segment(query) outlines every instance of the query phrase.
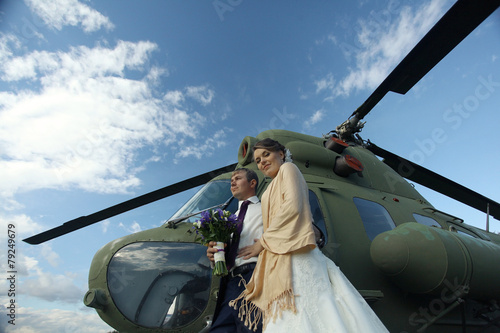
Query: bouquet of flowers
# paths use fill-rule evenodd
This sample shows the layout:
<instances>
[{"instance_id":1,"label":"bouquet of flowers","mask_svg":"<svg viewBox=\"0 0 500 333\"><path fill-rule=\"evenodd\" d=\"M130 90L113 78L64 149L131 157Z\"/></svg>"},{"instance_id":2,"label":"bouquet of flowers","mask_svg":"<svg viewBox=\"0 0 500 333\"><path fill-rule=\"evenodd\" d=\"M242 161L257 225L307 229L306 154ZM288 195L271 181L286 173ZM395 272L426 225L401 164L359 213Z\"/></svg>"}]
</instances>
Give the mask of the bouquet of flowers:
<instances>
[{"instance_id":1,"label":"bouquet of flowers","mask_svg":"<svg viewBox=\"0 0 500 333\"><path fill-rule=\"evenodd\" d=\"M193 223L193 229L195 229L197 236L194 240L206 245L211 241L218 242L215 247L219 251L214 255L215 265L213 274L217 276L224 276L228 274L224 253L224 243L228 243L231 238L231 235L236 232L238 223L237 216L228 211L222 210L219 208L214 210L210 209L201 213L201 219L200 219Z\"/></svg>"}]
</instances>

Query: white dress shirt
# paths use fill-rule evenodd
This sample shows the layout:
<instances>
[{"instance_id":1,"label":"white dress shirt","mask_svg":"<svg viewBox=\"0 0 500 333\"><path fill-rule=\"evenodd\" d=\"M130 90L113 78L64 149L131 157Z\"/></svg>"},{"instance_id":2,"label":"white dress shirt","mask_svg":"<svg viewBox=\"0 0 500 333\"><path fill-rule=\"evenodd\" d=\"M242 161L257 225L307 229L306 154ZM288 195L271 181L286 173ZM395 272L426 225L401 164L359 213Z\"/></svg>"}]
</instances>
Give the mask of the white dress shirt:
<instances>
[{"instance_id":1,"label":"white dress shirt","mask_svg":"<svg viewBox=\"0 0 500 333\"><path fill-rule=\"evenodd\" d=\"M243 228L240 237L239 246L238 250L246 246L253 245L256 239L260 239L262 235L263 231L262 213L261 204L257 196L254 196L247 199L251 202L248 207L243 223ZM257 257L253 257L245 260L241 257L235 259L235 267L248 263L257 262ZM238 206L238 211L234 214L238 217L239 210L243 201L239 201Z\"/></svg>"}]
</instances>

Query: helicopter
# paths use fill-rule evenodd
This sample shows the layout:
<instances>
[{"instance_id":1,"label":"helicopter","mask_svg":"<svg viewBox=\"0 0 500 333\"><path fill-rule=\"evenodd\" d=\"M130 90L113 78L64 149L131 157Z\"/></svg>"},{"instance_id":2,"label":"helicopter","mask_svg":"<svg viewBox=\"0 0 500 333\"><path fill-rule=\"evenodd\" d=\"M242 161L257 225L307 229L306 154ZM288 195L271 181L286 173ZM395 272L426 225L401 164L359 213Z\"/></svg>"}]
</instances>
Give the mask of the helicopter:
<instances>
[{"instance_id":1,"label":"helicopter","mask_svg":"<svg viewBox=\"0 0 500 333\"><path fill-rule=\"evenodd\" d=\"M472 332L496 332L499 328L500 311L497 305L499 291L495 284L500 274L495 264L500 258L500 236L465 224L461 219L436 209L404 179L417 182L498 218L500 214L500 204L493 201L362 139L359 134L364 124L363 119L389 91L404 94L481 22L499 7L499 1L485 1L478 5L472 1L458 1L357 110L345 121L324 137L317 137L281 130L272 130L243 138L238 150L237 163L177 183L87 216L83 216L25 240L31 244L38 244L127 211L200 185L206 184L162 226L123 237L107 244L96 253L89 271L89 290L84 297L84 304L95 309L103 320L121 332L193 332L208 331L215 311L220 280L212 275L204 246L195 242L192 224L203 210L219 207L235 212L237 204L229 190L230 173L239 166L257 170L252 158L252 146L260 139L270 137L282 143L291 151L294 163L299 167L309 185L311 206L315 223L325 236L325 244L321 250L336 263L371 306L391 332L455 332L460 329ZM260 174L258 196L262 194L270 181Z\"/></svg>"}]
</instances>

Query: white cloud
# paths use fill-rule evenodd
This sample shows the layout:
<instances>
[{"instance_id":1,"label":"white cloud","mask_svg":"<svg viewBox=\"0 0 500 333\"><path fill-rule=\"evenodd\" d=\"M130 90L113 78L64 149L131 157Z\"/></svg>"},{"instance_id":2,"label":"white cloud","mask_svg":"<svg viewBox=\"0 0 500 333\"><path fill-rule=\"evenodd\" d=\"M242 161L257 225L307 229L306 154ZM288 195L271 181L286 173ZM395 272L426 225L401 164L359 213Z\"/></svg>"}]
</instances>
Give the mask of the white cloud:
<instances>
[{"instance_id":1,"label":"white cloud","mask_svg":"<svg viewBox=\"0 0 500 333\"><path fill-rule=\"evenodd\" d=\"M11 229L16 232L16 238L23 237L37 233L43 230L43 227L39 224L31 219L30 217L24 214L10 215L12 214L0 214L0 225L5 226L12 225L15 227ZM4 240L8 234L4 233L0 235L0 239Z\"/></svg>"},{"instance_id":2,"label":"white cloud","mask_svg":"<svg viewBox=\"0 0 500 333\"><path fill-rule=\"evenodd\" d=\"M5 333L52 333L56 332L61 333L104 333L114 331L111 327L102 321L94 309L86 309L83 311L77 311L57 309L35 309L27 307L19 307L17 310L16 326L7 323L7 320L2 320L2 325Z\"/></svg>"},{"instance_id":3,"label":"white cloud","mask_svg":"<svg viewBox=\"0 0 500 333\"><path fill-rule=\"evenodd\" d=\"M324 42L330 42L334 44L338 44L338 41L336 36L330 33L325 37L323 37L320 39L315 40L315 44L318 45L322 45L326 43Z\"/></svg>"},{"instance_id":4,"label":"white cloud","mask_svg":"<svg viewBox=\"0 0 500 333\"><path fill-rule=\"evenodd\" d=\"M196 134L195 129L197 128L201 128L205 122L205 118L197 112L190 112L176 108L173 108L170 112L166 112L161 114L161 122L164 126L165 143L170 144L177 140L179 136L194 138ZM182 146L183 142L180 140L178 144Z\"/></svg>"},{"instance_id":5,"label":"white cloud","mask_svg":"<svg viewBox=\"0 0 500 333\"><path fill-rule=\"evenodd\" d=\"M369 20L363 20L359 22L360 28L358 34L357 52L352 54L355 58L356 64L344 78L338 82L333 92L333 96L348 95L354 91L362 89L372 89L382 82L394 66L399 62L442 15L447 0L432 0L425 3L418 8L403 7L393 21L382 24L372 15ZM328 77L318 82L328 82Z\"/></svg>"},{"instance_id":6,"label":"white cloud","mask_svg":"<svg viewBox=\"0 0 500 333\"><path fill-rule=\"evenodd\" d=\"M316 86L316 93L319 93L325 90L332 91L335 85L335 82L332 73L329 73L325 78L315 81L314 83Z\"/></svg>"},{"instance_id":7,"label":"white cloud","mask_svg":"<svg viewBox=\"0 0 500 333\"><path fill-rule=\"evenodd\" d=\"M93 32L102 28L113 29L114 27L109 19L94 9L76 0L25 0L27 4L33 12L40 16L45 23L50 27L55 29L60 30L65 26L81 26L85 32Z\"/></svg>"},{"instance_id":8,"label":"white cloud","mask_svg":"<svg viewBox=\"0 0 500 333\"><path fill-rule=\"evenodd\" d=\"M220 148L226 146L226 140L225 142L226 133L231 131L228 129L222 129L214 133L213 136L202 141L200 140L198 144L194 145L187 145L175 155L176 157L173 163L178 163L178 158L185 158L189 156L193 156L197 159L200 159L204 156L211 156L216 148Z\"/></svg>"},{"instance_id":9,"label":"white cloud","mask_svg":"<svg viewBox=\"0 0 500 333\"><path fill-rule=\"evenodd\" d=\"M108 227L109 229L110 222L107 218L106 220L102 221L100 224L103 233L107 233Z\"/></svg>"},{"instance_id":10,"label":"white cloud","mask_svg":"<svg viewBox=\"0 0 500 333\"><path fill-rule=\"evenodd\" d=\"M19 252L22 248L15 246L18 250L16 254L15 263L15 268L19 277L26 277L35 274L34 272L38 270L38 265L39 261L32 257L23 255L24 254ZM1 267L3 271L8 271L7 265L8 263L6 254L0 254L1 263ZM0 287L2 287L5 282L4 280L0 280ZM18 245L20 243L15 243Z\"/></svg>"},{"instance_id":11,"label":"white cloud","mask_svg":"<svg viewBox=\"0 0 500 333\"><path fill-rule=\"evenodd\" d=\"M317 110L313 115L309 120L309 121L311 124L315 124L322 120L324 115L324 111L322 110Z\"/></svg>"},{"instance_id":12,"label":"white cloud","mask_svg":"<svg viewBox=\"0 0 500 333\"><path fill-rule=\"evenodd\" d=\"M332 34L330 34L327 36L327 40L335 44L337 44L338 43L337 38Z\"/></svg>"},{"instance_id":13,"label":"white cloud","mask_svg":"<svg viewBox=\"0 0 500 333\"><path fill-rule=\"evenodd\" d=\"M155 98L156 80L150 80L165 71L157 67L146 70L151 53L157 49L157 45L150 42L117 42L115 47L75 47L66 52L35 51L21 56L14 56L10 49L14 43L12 39L0 39L1 56L4 60L0 65L0 78L26 88L25 81L29 82L32 90L20 89L9 92L0 92L0 150L3 154L0 163L0 174L2 178L2 197L11 199L10 206L14 208L13 195L18 192L42 188L65 188L76 187L91 191L106 193L122 193L140 184L136 173L143 169L135 165L136 150L148 145L180 143L182 137L195 138L194 128L201 128L206 121L204 117L183 106L184 96L180 91L167 92L164 99ZM205 105L213 100L214 92L206 86L186 87L186 95ZM143 80L126 78L125 71L135 71L143 74Z\"/></svg>"},{"instance_id":14,"label":"white cloud","mask_svg":"<svg viewBox=\"0 0 500 333\"><path fill-rule=\"evenodd\" d=\"M135 221L129 226L125 226L121 221L118 226L123 229L128 233L130 234L142 231L142 229L139 223Z\"/></svg>"},{"instance_id":15,"label":"white cloud","mask_svg":"<svg viewBox=\"0 0 500 333\"><path fill-rule=\"evenodd\" d=\"M84 291L75 285L75 281L77 277L75 273L56 274L43 270L38 259L32 256L26 255L29 251L26 247L22 248L20 243L16 243L16 247L15 268L17 272L17 290L23 295L29 295L50 302L60 301L73 304L80 304ZM48 245L43 245L40 251L33 252L39 259L47 261L54 266L59 264L60 258ZM6 255L0 252L1 267L4 272L9 270L6 265L8 263ZM0 282L0 290L6 290L8 280L2 279ZM19 241L22 237L16 237Z\"/></svg>"},{"instance_id":16,"label":"white cloud","mask_svg":"<svg viewBox=\"0 0 500 333\"><path fill-rule=\"evenodd\" d=\"M142 229L140 225L135 220L131 227L131 233L134 233L142 231Z\"/></svg>"},{"instance_id":17,"label":"white cloud","mask_svg":"<svg viewBox=\"0 0 500 333\"><path fill-rule=\"evenodd\" d=\"M13 56L13 53L12 48L17 49L21 47L21 43L20 41L15 35L11 34L5 34L1 33L0 36L0 61L2 62Z\"/></svg>"},{"instance_id":18,"label":"white cloud","mask_svg":"<svg viewBox=\"0 0 500 333\"><path fill-rule=\"evenodd\" d=\"M164 96L164 100L173 105L176 106L181 105L179 104L185 100L185 98L182 92L177 90L173 91L171 91L167 92Z\"/></svg>"},{"instance_id":19,"label":"white cloud","mask_svg":"<svg viewBox=\"0 0 500 333\"><path fill-rule=\"evenodd\" d=\"M41 270L40 268L36 268L31 274L29 278L23 279L19 287L23 294L25 294L39 298L50 302L61 301L71 303L80 303L84 292L74 284L75 275L73 273L55 274Z\"/></svg>"},{"instance_id":20,"label":"white cloud","mask_svg":"<svg viewBox=\"0 0 500 333\"><path fill-rule=\"evenodd\" d=\"M23 208L23 205L16 201L13 197L13 193L10 191L0 190L0 197L2 202L1 207L4 211L8 212Z\"/></svg>"},{"instance_id":21,"label":"white cloud","mask_svg":"<svg viewBox=\"0 0 500 333\"><path fill-rule=\"evenodd\" d=\"M322 109L315 111L311 117L307 120L305 121L304 126L309 129L314 125L319 122L324 118L325 113L326 112Z\"/></svg>"},{"instance_id":22,"label":"white cloud","mask_svg":"<svg viewBox=\"0 0 500 333\"><path fill-rule=\"evenodd\" d=\"M123 78L125 69L141 69L148 59L150 54L157 49L157 45L151 42L143 41L135 43L123 41L119 41L114 49L101 46L91 48L84 46L72 47L69 52L62 52L34 51L23 56L15 57L9 47L12 43L12 39L3 38L2 52L4 62L0 67L2 79L6 81L17 81L23 79L30 79L40 82L45 86L58 86L70 83L75 84L76 79L103 77L115 75ZM155 73L162 72L156 67L152 68ZM70 86L74 89L81 88L78 86Z\"/></svg>"},{"instance_id":23,"label":"white cloud","mask_svg":"<svg viewBox=\"0 0 500 333\"><path fill-rule=\"evenodd\" d=\"M85 291L76 285L74 281L81 281L84 277L71 272L61 273L53 273L42 269L42 263L47 262L52 266L57 266L60 261L59 255L53 251L50 245L42 244L37 249L27 246L20 241L24 235L40 231L40 226L25 215L16 215L12 216L0 216L0 225L6 226L14 224L16 233L15 253L16 287L15 293L16 307L16 325L5 324L8 322L3 320L0 325L0 332L65 332L62 328L68 326L72 321L68 320L72 315L78 323L82 324L85 317L89 321L89 325L84 327L98 328L103 326L90 311L67 312L62 310L54 309L47 313L48 310L35 310L25 307L29 298L36 298L38 302L48 302L50 308L61 306L76 306L81 307L82 297ZM0 269L5 272L13 269L7 267L7 252L3 250L0 254ZM5 294L0 296L0 309L9 304L11 298ZM6 278L0 280L0 290L8 290L10 281ZM0 235L0 244L7 244L7 232ZM59 311L68 314L68 317L58 315ZM77 332L77 330L69 330L66 332ZM98 330L90 330L87 332L98 332Z\"/></svg>"},{"instance_id":24,"label":"white cloud","mask_svg":"<svg viewBox=\"0 0 500 333\"><path fill-rule=\"evenodd\" d=\"M40 265L40 261L36 258L25 254L30 251L22 247L21 243L16 243L16 247L15 268L17 272L17 290L23 295L29 295L50 302L61 301L74 304L80 304L84 291L75 285L76 276L74 273L56 274L43 270ZM48 261L50 265L55 266L59 264L60 258L48 245L43 245L40 250L34 253L37 256L42 260ZM1 264L0 267L5 272L12 269L7 269L7 259L6 255L3 251L0 255ZM7 290L7 278L0 280L0 290ZM22 237L16 237L19 241Z\"/></svg>"},{"instance_id":25,"label":"white cloud","mask_svg":"<svg viewBox=\"0 0 500 333\"><path fill-rule=\"evenodd\" d=\"M145 78L145 79L153 84L157 84L159 81L161 77L170 75L167 69L155 66L152 66L149 72Z\"/></svg>"},{"instance_id":26,"label":"white cloud","mask_svg":"<svg viewBox=\"0 0 500 333\"><path fill-rule=\"evenodd\" d=\"M205 106L211 103L211 102L215 95L215 92L206 85L202 86L192 86L186 87L186 95L194 99L200 103Z\"/></svg>"},{"instance_id":27,"label":"white cloud","mask_svg":"<svg viewBox=\"0 0 500 333\"><path fill-rule=\"evenodd\" d=\"M53 267L57 267L61 261L59 255L54 251L53 251L51 246L47 244L41 244L41 249L40 253L43 258Z\"/></svg>"}]
</instances>

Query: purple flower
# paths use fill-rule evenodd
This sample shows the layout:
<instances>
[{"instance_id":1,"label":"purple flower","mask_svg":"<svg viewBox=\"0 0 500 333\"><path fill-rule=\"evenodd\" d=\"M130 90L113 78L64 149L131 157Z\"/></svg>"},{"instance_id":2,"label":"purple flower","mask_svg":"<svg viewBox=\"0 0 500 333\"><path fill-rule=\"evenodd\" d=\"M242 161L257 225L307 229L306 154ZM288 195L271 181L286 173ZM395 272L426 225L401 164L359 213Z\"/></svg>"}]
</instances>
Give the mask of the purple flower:
<instances>
[{"instance_id":1,"label":"purple flower","mask_svg":"<svg viewBox=\"0 0 500 333\"><path fill-rule=\"evenodd\" d=\"M223 211L219 208L217 208L216 211L218 213L219 217L219 219L223 219L224 215Z\"/></svg>"},{"instance_id":2,"label":"purple flower","mask_svg":"<svg viewBox=\"0 0 500 333\"><path fill-rule=\"evenodd\" d=\"M239 223L236 216L230 212L219 208L217 209L209 210L201 212L201 218L195 222L195 228L197 237L194 239L197 241L201 241L204 245L210 241L216 241L227 242L235 231L238 224Z\"/></svg>"},{"instance_id":3,"label":"purple flower","mask_svg":"<svg viewBox=\"0 0 500 333\"><path fill-rule=\"evenodd\" d=\"M211 211L204 211L202 212L201 213L202 218L201 220L205 221L209 221L211 219L210 212Z\"/></svg>"}]
</instances>

